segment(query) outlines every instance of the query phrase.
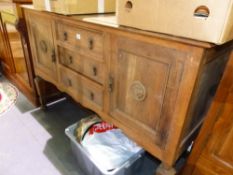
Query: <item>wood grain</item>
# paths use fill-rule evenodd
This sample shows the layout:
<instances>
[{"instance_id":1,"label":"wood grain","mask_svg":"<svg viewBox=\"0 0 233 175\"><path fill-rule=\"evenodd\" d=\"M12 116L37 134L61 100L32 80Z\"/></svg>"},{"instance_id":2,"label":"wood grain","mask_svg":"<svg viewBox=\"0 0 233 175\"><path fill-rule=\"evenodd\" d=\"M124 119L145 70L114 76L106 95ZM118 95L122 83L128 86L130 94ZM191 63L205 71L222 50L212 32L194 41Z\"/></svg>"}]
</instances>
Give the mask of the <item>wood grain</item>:
<instances>
[{"instance_id":1,"label":"wood grain","mask_svg":"<svg viewBox=\"0 0 233 175\"><path fill-rule=\"evenodd\" d=\"M165 169L170 170L178 158L194 138L197 131L202 123L207 104L211 100L210 91L217 85L224 67L225 63L228 59L233 46L232 42L226 44L222 46L217 46L206 43L198 42L151 33L119 27L101 24L94 22L86 21L86 18L77 16L69 17L46 12L40 12L30 8L25 8L26 19L37 18L37 28L43 28L52 36L48 36L52 48L54 48L57 58L53 66L49 67L50 56L46 55L39 68L38 63L38 48L33 50L36 74L37 75L57 86L60 90L67 93L84 106L94 111L98 114L105 120L113 123L120 128L131 138L153 155L162 161ZM101 78L93 78L89 71L93 68L94 64L101 72ZM31 31L30 38L32 45L32 49L37 44L35 38L42 38L44 33L34 37ZM94 47L89 47L88 43L90 37L94 39ZM33 20L27 20L28 28L32 25ZM89 65L86 70L85 69L85 65ZM72 61L69 60L72 55Z\"/></svg>"},{"instance_id":2,"label":"wood grain","mask_svg":"<svg viewBox=\"0 0 233 175\"><path fill-rule=\"evenodd\" d=\"M69 49L67 49L63 47L58 46L58 56L60 63L69 68L76 71L77 72L82 74L93 80L94 80L99 83L102 84L104 83L104 70L103 66L104 66L102 61L98 61L95 59L90 58L86 56L79 54L79 52L74 52Z\"/></svg>"},{"instance_id":3,"label":"wood grain","mask_svg":"<svg viewBox=\"0 0 233 175\"><path fill-rule=\"evenodd\" d=\"M59 82L62 86L59 87L62 88L62 89L75 99L82 104L82 103L86 103L93 104L90 106L94 106L96 107L92 110L98 109L96 110L102 110L103 108L103 87L100 85L96 83L67 68L63 66L59 66L60 77Z\"/></svg>"},{"instance_id":4,"label":"wood grain","mask_svg":"<svg viewBox=\"0 0 233 175\"><path fill-rule=\"evenodd\" d=\"M53 82L56 82L57 78L56 69L56 56L53 38L52 23L51 19L48 15L44 15L39 17L33 14L27 15L29 14L26 14L27 22L31 25L26 26L28 27L29 36L31 47L32 53L37 53L32 55L33 57L35 72L40 71L46 76L49 75L49 76ZM44 78L43 74L41 78ZM35 22L35 18L37 19Z\"/></svg>"},{"instance_id":5,"label":"wood grain","mask_svg":"<svg viewBox=\"0 0 233 175\"><path fill-rule=\"evenodd\" d=\"M230 59L224 72L224 75L221 81L215 97L207 114L207 118L206 119L194 146L192 153L183 171L182 175L190 174L194 175L225 174L233 174L232 148L233 125L232 124L233 98L233 78L232 74L233 62L233 52L230 56Z\"/></svg>"},{"instance_id":6,"label":"wood grain","mask_svg":"<svg viewBox=\"0 0 233 175\"><path fill-rule=\"evenodd\" d=\"M58 40L65 44L69 45L69 47L73 48L81 54L84 55L91 57L96 59L103 60L103 36L101 32L98 32L93 30L82 28L78 26L73 25L67 25L67 23L63 23L57 22L56 25L57 36L57 40Z\"/></svg>"}]
</instances>

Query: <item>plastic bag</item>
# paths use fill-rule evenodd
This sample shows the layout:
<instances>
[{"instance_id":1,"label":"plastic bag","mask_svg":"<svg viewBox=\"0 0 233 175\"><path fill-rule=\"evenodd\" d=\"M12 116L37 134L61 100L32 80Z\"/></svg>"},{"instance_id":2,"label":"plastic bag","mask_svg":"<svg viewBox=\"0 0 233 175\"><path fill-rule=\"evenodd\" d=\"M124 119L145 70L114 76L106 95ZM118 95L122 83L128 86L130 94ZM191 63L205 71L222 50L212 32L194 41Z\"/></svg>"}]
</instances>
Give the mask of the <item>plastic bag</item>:
<instances>
[{"instance_id":1,"label":"plastic bag","mask_svg":"<svg viewBox=\"0 0 233 175\"><path fill-rule=\"evenodd\" d=\"M116 128L114 125L106 123L107 122L100 122L102 123L95 124L91 127L85 135L82 141L81 140L81 144L87 152L88 152L99 168L110 171L120 166L125 162L132 156L139 152L142 148L138 146L126 136L123 134L121 130Z\"/></svg>"},{"instance_id":2,"label":"plastic bag","mask_svg":"<svg viewBox=\"0 0 233 175\"><path fill-rule=\"evenodd\" d=\"M77 127L75 132L77 133L74 133L76 136L77 141L80 143L86 133L93 124L100 123L102 120L96 115L92 115L86 118L84 118L78 122Z\"/></svg>"}]
</instances>

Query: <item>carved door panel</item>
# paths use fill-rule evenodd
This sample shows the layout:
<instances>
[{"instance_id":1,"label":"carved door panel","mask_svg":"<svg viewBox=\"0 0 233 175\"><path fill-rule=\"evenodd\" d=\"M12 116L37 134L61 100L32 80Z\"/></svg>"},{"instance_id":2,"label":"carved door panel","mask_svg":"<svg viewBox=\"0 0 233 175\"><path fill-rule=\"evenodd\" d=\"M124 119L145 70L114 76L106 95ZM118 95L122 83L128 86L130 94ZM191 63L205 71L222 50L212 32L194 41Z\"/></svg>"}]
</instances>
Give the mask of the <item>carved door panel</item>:
<instances>
[{"instance_id":1,"label":"carved door panel","mask_svg":"<svg viewBox=\"0 0 233 175\"><path fill-rule=\"evenodd\" d=\"M109 82L110 94L110 114L114 119L118 120L126 125L130 128L141 132L154 143L163 148L166 144L166 140L169 130L170 122L169 118L171 118L173 113L172 110L175 104L184 65L183 60L185 57L184 53L157 45L148 44L143 42L121 37L113 37L113 52L110 69L111 74Z\"/></svg>"},{"instance_id":2,"label":"carved door panel","mask_svg":"<svg viewBox=\"0 0 233 175\"><path fill-rule=\"evenodd\" d=\"M55 49L53 41L52 22L49 16L38 15L38 14L34 16L33 13L29 13L27 17L29 26L28 27L30 31L30 36L32 51L33 61L36 73L46 79L49 77L51 79L56 79L56 60Z\"/></svg>"}]
</instances>

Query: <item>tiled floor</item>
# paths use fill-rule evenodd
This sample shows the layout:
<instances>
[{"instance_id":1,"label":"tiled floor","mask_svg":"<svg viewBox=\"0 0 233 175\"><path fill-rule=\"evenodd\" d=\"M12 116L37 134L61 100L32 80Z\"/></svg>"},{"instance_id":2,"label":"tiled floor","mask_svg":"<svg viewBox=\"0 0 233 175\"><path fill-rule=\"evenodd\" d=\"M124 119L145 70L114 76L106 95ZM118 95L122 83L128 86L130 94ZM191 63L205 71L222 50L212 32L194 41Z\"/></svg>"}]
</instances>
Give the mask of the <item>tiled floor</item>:
<instances>
[{"instance_id":1,"label":"tiled floor","mask_svg":"<svg viewBox=\"0 0 233 175\"><path fill-rule=\"evenodd\" d=\"M7 113L0 117L0 175L83 175L76 163L70 147L69 140L64 133L65 128L77 121L82 117L88 115L90 112L84 109L76 103L69 99L64 100L49 106L45 112L39 108L36 108L20 93L15 106L10 109ZM138 172L138 175L153 175L156 167L156 161L149 156L147 156L143 166L142 172Z\"/></svg>"}]
</instances>

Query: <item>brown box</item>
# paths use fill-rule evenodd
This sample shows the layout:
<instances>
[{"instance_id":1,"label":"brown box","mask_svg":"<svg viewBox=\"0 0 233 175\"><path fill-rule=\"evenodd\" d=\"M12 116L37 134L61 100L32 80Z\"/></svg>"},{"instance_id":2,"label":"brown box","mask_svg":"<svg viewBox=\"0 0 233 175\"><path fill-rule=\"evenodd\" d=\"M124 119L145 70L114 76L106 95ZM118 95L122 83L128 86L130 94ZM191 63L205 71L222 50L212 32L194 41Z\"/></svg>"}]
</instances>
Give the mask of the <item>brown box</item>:
<instances>
[{"instance_id":1,"label":"brown box","mask_svg":"<svg viewBox=\"0 0 233 175\"><path fill-rule=\"evenodd\" d=\"M35 9L44 10L58 13L63 14L81 14L100 13L104 13L115 12L115 8L116 4L115 0L33 0L33 4Z\"/></svg>"},{"instance_id":2,"label":"brown box","mask_svg":"<svg viewBox=\"0 0 233 175\"><path fill-rule=\"evenodd\" d=\"M204 41L221 44L233 39L233 0L216 1L212 0L145 0L117 0L117 13L118 23L121 25L129 26L145 30L153 31L173 35Z\"/></svg>"}]
</instances>

